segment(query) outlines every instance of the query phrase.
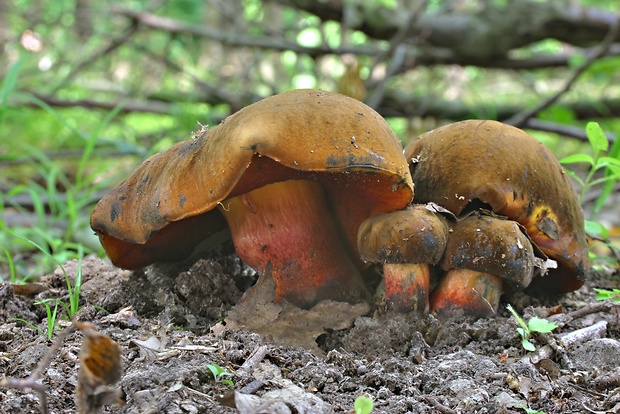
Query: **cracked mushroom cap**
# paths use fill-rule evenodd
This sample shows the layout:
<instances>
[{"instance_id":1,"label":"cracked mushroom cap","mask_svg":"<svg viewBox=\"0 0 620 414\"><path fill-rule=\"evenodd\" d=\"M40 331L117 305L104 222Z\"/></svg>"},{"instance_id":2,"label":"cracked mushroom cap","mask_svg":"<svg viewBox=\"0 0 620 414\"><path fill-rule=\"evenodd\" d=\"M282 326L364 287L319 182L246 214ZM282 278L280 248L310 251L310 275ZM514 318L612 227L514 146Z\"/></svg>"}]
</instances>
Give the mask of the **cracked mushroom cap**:
<instances>
[{"instance_id":1,"label":"cracked mushroom cap","mask_svg":"<svg viewBox=\"0 0 620 414\"><path fill-rule=\"evenodd\" d=\"M509 286L518 289L523 289L530 284L534 275L535 261L535 254L529 238L524 232L519 224L513 221L481 214L475 213L457 222L452 228L440 266L446 271L452 269L464 269L478 271L496 276Z\"/></svg>"},{"instance_id":2,"label":"cracked mushroom cap","mask_svg":"<svg viewBox=\"0 0 620 414\"><path fill-rule=\"evenodd\" d=\"M413 180L416 186L416 203L436 202L457 215L482 207L515 221L524 226L532 241L547 255L558 262L558 269L551 270L545 277L537 279L535 284L539 287L555 291L571 291L581 286L589 266L583 214L573 185L552 153L539 142L522 130L495 121L469 120L448 125L423 134L408 145L405 150L405 155L410 163Z\"/></svg>"},{"instance_id":3,"label":"cracked mushroom cap","mask_svg":"<svg viewBox=\"0 0 620 414\"><path fill-rule=\"evenodd\" d=\"M501 296L507 285L511 289L522 289L530 284L534 275L535 256L533 246L519 224L512 221L479 213L475 213L458 221L453 225L441 265L446 272L433 291L429 300L432 311L438 315L454 315L459 313L482 316L491 316L497 312Z\"/></svg>"},{"instance_id":4,"label":"cracked mushroom cap","mask_svg":"<svg viewBox=\"0 0 620 414\"><path fill-rule=\"evenodd\" d=\"M449 230L447 219L438 213L430 206L415 204L406 209L370 217L361 224L358 233L358 247L362 261L383 264L383 272L385 299L388 307L399 312L421 311L426 313L429 309L430 277L430 265L435 265L441 260L447 243Z\"/></svg>"},{"instance_id":5,"label":"cracked mushroom cap","mask_svg":"<svg viewBox=\"0 0 620 414\"><path fill-rule=\"evenodd\" d=\"M296 90L267 98L245 108L225 119L221 124L144 161L130 177L118 185L97 204L91 216L91 226L96 232L113 263L121 268L134 269L159 261L177 260L188 256L194 246L215 230L227 227L226 223L215 207L228 199L272 183L300 179L317 181L323 188L336 221L342 230L351 251L356 253L357 228L362 221L370 216L404 208L412 200L413 186L400 142L381 116L363 103L342 95L316 90Z\"/></svg>"},{"instance_id":6,"label":"cracked mushroom cap","mask_svg":"<svg viewBox=\"0 0 620 414\"><path fill-rule=\"evenodd\" d=\"M414 204L403 210L383 214L370 217L361 224L358 233L358 249L362 260L367 262L396 264L401 263L424 264L437 264L441 259L447 244L449 228L446 218L428 208L424 205Z\"/></svg>"}]
</instances>

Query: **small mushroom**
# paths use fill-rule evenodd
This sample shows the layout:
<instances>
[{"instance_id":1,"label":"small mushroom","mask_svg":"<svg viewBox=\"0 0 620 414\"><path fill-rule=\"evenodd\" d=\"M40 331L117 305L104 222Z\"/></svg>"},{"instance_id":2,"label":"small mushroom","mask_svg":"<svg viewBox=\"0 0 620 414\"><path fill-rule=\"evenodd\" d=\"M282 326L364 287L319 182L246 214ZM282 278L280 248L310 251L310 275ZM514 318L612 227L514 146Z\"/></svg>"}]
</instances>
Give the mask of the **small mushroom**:
<instances>
[{"instance_id":1,"label":"small mushroom","mask_svg":"<svg viewBox=\"0 0 620 414\"><path fill-rule=\"evenodd\" d=\"M367 219L361 224L358 234L358 247L362 260L375 263L383 263L386 303L389 308L402 312L412 311L429 312L430 266L439 263L446 247L449 229L447 219L423 205L415 204L404 210L373 216Z\"/></svg>"},{"instance_id":2,"label":"small mushroom","mask_svg":"<svg viewBox=\"0 0 620 414\"><path fill-rule=\"evenodd\" d=\"M505 284L510 290L526 288L530 283L534 275L535 254L530 240L517 222L478 213L474 213L453 224L441 264L446 272L431 294L430 303L431 310L436 314L445 315L465 314L473 316L489 316L496 313Z\"/></svg>"},{"instance_id":3,"label":"small mushroom","mask_svg":"<svg viewBox=\"0 0 620 414\"><path fill-rule=\"evenodd\" d=\"M362 267L356 245L358 226L368 217L404 208L412 199L413 187L400 142L380 115L363 103L341 95L315 90L297 90L267 98L245 108L224 120L221 124L146 160L131 176L116 187L97 204L91 216L91 226L97 233L112 262L119 267L134 269L159 261L177 260L189 255L196 244L218 229L229 226L237 252L243 261L260 272L271 262L278 300L284 298L301 307L310 307L324 298L355 302L369 295L359 274Z\"/></svg>"},{"instance_id":4,"label":"small mushroom","mask_svg":"<svg viewBox=\"0 0 620 414\"><path fill-rule=\"evenodd\" d=\"M444 126L424 134L413 141L405 148L405 155L410 163L413 180L416 186L416 203L436 202L458 216L480 208L485 208L519 223L525 228L533 243L548 256L558 262L558 269L551 269L546 277L537 277L531 284L536 288L559 292L575 290L582 285L589 265L583 215L573 185L552 153L539 142L520 129L494 121L468 120Z\"/></svg>"}]
</instances>

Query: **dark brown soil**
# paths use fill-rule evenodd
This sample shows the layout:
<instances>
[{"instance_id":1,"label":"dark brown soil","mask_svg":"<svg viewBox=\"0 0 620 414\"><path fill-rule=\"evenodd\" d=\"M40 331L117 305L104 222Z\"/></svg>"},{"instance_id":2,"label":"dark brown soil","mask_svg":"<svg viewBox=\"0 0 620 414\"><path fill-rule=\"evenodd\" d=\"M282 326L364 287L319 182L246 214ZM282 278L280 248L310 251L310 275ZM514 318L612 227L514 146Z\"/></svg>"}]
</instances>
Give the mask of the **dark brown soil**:
<instances>
[{"instance_id":1,"label":"dark brown soil","mask_svg":"<svg viewBox=\"0 0 620 414\"><path fill-rule=\"evenodd\" d=\"M432 316L404 315L378 312L356 318L352 326L343 330L329 330L318 338L315 351L275 344L255 333L228 329L223 321L255 276L232 254L210 259L201 259L192 264L159 266L132 273L121 271L98 259L86 259L83 264L84 282L79 320L90 321L122 347L124 373L119 384L124 396L125 407L105 407L104 413L353 413L355 399L363 394L373 399L376 413L525 413L525 407L547 413L620 413L620 333L618 308L594 302L593 287L618 288L617 278L594 276L582 289L559 298L533 298L520 294L507 299L522 314L544 316L562 325L552 336L533 338L538 347L549 350L548 340L559 347L545 355L524 353L514 321L503 307L495 318L438 320ZM66 298L64 275L58 272L41 280L46 290L35 297L17 295L7 283L0 288L0 373L6 377L25 378L33 371L52 343L41 333L14 318L28 320L42 329L46 327L44 307L33 302L48 297ZM50 413L75 413L75 388L78 381L78 355L83 336L78 332L69 335L40 380L46 385ZM39 411L39 397L29 389L0 388L0 413L26 413ZM215 363L232 374L233 386L215 380L206 365ZM303 320L287 330L304 331ZM75 274L75 262L65 265L69 275ZM569 334L563 348L558 337ZM592 332L577 330L590 327Z\"/></svg>"}]
</instances>

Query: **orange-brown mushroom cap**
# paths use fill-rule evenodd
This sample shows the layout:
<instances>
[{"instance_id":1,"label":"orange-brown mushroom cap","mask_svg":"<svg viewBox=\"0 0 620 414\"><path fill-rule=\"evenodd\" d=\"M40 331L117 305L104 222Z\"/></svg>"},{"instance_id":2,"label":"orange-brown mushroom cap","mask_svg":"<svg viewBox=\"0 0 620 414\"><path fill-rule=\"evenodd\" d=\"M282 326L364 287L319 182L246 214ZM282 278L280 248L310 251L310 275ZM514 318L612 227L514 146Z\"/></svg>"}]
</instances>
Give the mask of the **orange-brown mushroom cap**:
<instances>
[{"instance_id":1,"label":"orange-brown mushroom cap","mask_svg":"<svg viewBox=\"0 0 620 414\"><path fill-rule=\"evenodd\" d=\"M405 209L384 214L372 216L362 223L358 232L358 248L362 260L375 263L413 263L437 264L442 257L447 244L449 228L447 219L421 204L414 204Z\"/></svg>"},{"instance_id":2,"label":"orange-brown mushroom cap","mask_svg":"<svg viewBox=\"0 0 620 414\"><path fill-rule=\"evenodd\" d=\"M362 103L342 95L316 90L295 90L268 98L247 107L224 120L221 124L146 160L131 176L116 187L97 204L91 216L91 226L97 233L112 262L119 267L134 269L159 261L174 260L188 255L193 247L214 229L224 227L225 223L215 207L223 201L271 183L293 179L306 179L319 182L323 187L336 220L342 229L352 252L356 252L357 229L362 221L372 215L404 208L412 200L413 186L399 140L379 114Z\"/></svg>"},{"instance_id":3,"label":"orange-brown mushroom cap","mask_svg":"<svg viewBox=\"0 0 620 414\"><path fill-rule=\"evenodd\" d=\"M416 311L428 312L428 299L430 291L430 274L429 265L437 264L441 259L447 244L449 229L447 219L424 205L414 204L403 210L373 216L365 220L361 225L358 232L358 250L363 261L383 264L386 304L392 309L403 312Z\"/></svg>"},{"instance_id":4,"label":"orange-brown mushroom cap","mask_svg":"<svg viewBox=\"0 0 620 414\"><path fill-rule=\"evenodd\" d=\"M513 221L476 212L453 224L441 265L446 272L431 294L430 307L434 313L445 316L459 313L482 316L490 316L496 312L505 287L523 289L529 285L534 275L535 261L534 250L529 238L519 224Z\"/></svg>"},{"instance_id":5,"label":"orange-brown mushroom cap","mask_svg":"<svg viewBox=\"0 0 620 414\"><path fill-rule=\"evenodd\" d=\"M558 269L551 270L547 276L535 280L539 285L554 291L571 291L581 286L589 266L583 216L573 185L552 153L539 142L521 130L495 121L469 120L448 125L423 134L408 145L405 150L405 155L409 160L416 189L416 203L436 202L458 216L472 208L485 207L522 224L534 243L547 255L558 262Z\"/></svg>"},{"instance_id":6,"label":"orange-brown mushroom cap","mask_svg":"<svg viewBox=\"0 0 620 414\"><path fill-rule=\"evenodd\" d=\"M470 215L454 224L440 266L447 271L451 269L467 269L490 274L499 278L508 286L518 289L522 289L528 286L533 279L535 267L535 253L529 238L524 232L519 224L513 221L478 213Z\"/></svg>"}]
</instances>

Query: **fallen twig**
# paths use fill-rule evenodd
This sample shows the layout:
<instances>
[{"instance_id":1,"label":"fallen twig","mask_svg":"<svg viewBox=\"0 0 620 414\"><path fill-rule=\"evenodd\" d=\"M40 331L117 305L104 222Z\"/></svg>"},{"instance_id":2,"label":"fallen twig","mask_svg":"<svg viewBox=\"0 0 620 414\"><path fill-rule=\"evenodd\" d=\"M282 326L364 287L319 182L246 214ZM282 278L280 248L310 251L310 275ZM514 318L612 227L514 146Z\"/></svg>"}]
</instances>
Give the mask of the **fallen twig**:
<instances>
[{"instance_id":1,"label":"fallen twig","mask_svg":"<svg viewBox=\"0 0 620 414\"><path fill-rule=\"evenodd\" d=\"M598 377L594 379L593 383L597 389L602 389L615 388L620 387L620 367L618 367L612 371Z\"/></svg>"},{"instance_id":2,"label":"fallen twig","mask_svg":"<svg viewBox=\"0 0 620 414\"><path fill-rule=\"evenodd\" d=\"M52 358L68 336L76 330L76 326L72 323L71 325L59 333L58 335L47 352L39 362L36 368L28 377L23 379L9 378L3 378L0 382L0 386L19 389L31 389L39 395L40 408L41 414L47 414L48 412L46 391L47 393L47 387L41 383L37 382L50 365Z\"/></svg>"},{"instance_id":3,"label":"fallen twig","mask_svg":"<svg viewBox=\"0 0 620 414\"><path fill-rule=\"evenodd\" d=\"M247 372L248 374L252 374L256 367L266 356L269 352L269 347L265 345L260 345L255 349L247 360L243 364L240 370Z\"/></svg>"},{"instance_id":4,"label":"fallen twig","mask_svg":"<svg viewBox=\"0 0 620 414\"><path fill-rule=\"evenodd\" d=\"M448 414L455 414L458 412L446 406L441 404L432 397L430 396L424 396L423 398L425 402L432 406L438 412Z\"/></svg>"},{"instance_id":5,"label":"fallen twig","mask_svg":"<svg viewBox=\"0 0 620 414\"><path fill-rule=\"evenodd\" d=\"M591 303L586 306L574 311L566 314L573 319L578 319L594 313L603 312L607 312L615 307L620 306L620 304L615 304L609 301L603 301L599 302L595 302Z\"/></svg>"},{"instance_id":6,"label":"fallen twig","mask_svg":"<svg viewBox=\"0 0 620 414\"><path fill-rule=\"evenodd\" d=\"M577 344L585 342L592 339L605 337L607 325L607 321L602 320L590 326L570 332L564 333L557 336L561 340L564 349L569 348ZM523 359L525 362L534 363L543 359L552 359L555 352L552 346L548 345L540 347L533 355L526 355Z\"/></svg>"},{"instance_id":7,"label":"fallen twig","mask_svg":"<svg viewBox=\"0 0 620 414\"><path fill-rule=\"evenodd\" d=\"M563 367L572 371L573 371L575 367L572 361L569 357L564 346L563 347L562 341L557 340L554 335L542 333L539 336L545 340L547 344L558 357L559 355Z\"/></svg>"}]
</instances>

